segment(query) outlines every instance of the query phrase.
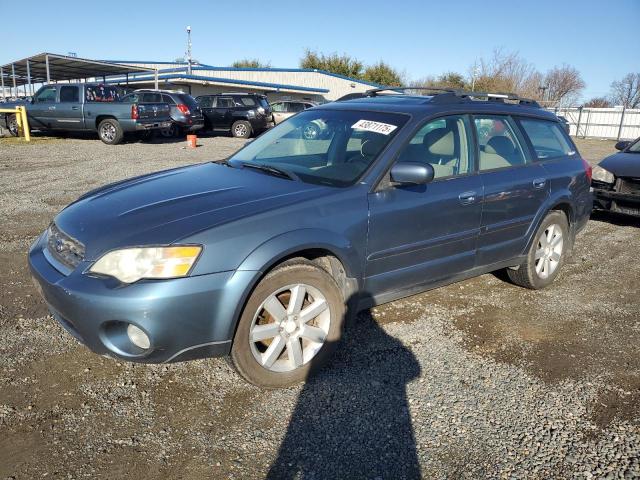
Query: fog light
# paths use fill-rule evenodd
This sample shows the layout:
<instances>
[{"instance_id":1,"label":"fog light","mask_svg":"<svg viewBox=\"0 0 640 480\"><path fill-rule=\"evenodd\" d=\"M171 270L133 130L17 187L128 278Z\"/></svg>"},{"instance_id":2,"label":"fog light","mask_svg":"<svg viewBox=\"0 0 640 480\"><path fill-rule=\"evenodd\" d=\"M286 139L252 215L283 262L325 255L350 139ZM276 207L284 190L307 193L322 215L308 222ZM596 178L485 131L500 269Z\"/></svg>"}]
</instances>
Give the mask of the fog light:
<instances>
[{"instance_id":1,"label":"fog light","mask_svg":"<svg viewBox=\"0 0 640 480\"><path fill-rule=\"evenodd\" d=\"M148 336L140 328L130 323L127 327L127 335L129 339L133 344L142 349L148 349L150 346L150 340Z\"/></svg>"}]
</instances>

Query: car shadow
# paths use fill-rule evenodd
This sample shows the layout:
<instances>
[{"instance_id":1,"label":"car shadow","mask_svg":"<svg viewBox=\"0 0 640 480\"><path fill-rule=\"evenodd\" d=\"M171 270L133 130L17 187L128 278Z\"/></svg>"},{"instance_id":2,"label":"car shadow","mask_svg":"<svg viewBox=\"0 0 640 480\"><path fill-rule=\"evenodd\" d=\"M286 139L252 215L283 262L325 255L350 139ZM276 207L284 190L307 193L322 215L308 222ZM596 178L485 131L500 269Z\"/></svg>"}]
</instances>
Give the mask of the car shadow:
<instances>
[{"instance_id":1,"label":"car shadow","mask_svg":"<svg viewBox=\"0 0 640 480\"><path fill-rule=\"evenodd\" d=\"M420 366L412 352L396 339L388 335L372 317L370 311L364 311L355 316L351 310L345 318L354 318L345 332L329 365L311 374L302 388L276 459L270 467L266 479L342 479L371 478L415 479L421 477L406 390L407 383L420 375Z\"/></svg>"},{"instance_id":2,"label":"car shadow","mask_svg":"<svg viewBox=\"0 0 640 480\"><path fill-rule=\"evenodd\" d=\"M618 226L634 226L640 228L640 217L636 217L634 216L600 210L594 210L591 215L590 220L606 222Z\"/></svg>"}]
</instances>

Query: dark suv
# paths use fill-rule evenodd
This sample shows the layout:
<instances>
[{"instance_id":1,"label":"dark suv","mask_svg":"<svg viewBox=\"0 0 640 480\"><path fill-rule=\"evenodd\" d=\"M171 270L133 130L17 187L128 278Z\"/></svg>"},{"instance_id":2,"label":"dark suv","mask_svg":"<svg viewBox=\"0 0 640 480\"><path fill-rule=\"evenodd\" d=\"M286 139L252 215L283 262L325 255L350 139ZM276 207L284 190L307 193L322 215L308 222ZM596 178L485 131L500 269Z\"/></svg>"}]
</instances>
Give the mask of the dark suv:
<instances>
[{"instance_id":1,"label":"dark suv","mask_svg":"<svg viewBox=\"0 0 640 480\"><path fill-rule=\"evenodd\" d=\"M126 103L133 103L143 101L167 103L170 107L170 114L172 122L170 126L160 130L161 135L165 137L174 137L179 136L202 129L204 126L204 117L196 101L191 95L181 92L166 90L139 89L125 96L122 101Z\"/></svg>"},{"instance_id":2,"label":"dark suv","mask_svg":"<svg viewBox=\"0 0 640 480\"><path fill-rule=\"evenodd\" d=\"M241 376L258 385L276 387L299 382L326 360L340 340L346 317L362 309L502 268L514 283L533 290L546 287L556 278L571 252L576 234L585 226L591 212L590 169L554 115L517 96L445 91L425 96L401 94L384 95L374 89L367 98L326 104L299 113L252 141L226 160L182 167L111 184L88 193L63 210L30 248L30 268L54 317L76 338L96 352L135 362L169 362L228 354ZM308 138L303 132L310 123L322 126L323 137Z\"/></svg>"},{"instance_id":3,"label":"dark suv","mask_svg":"<svg viewBox=\"0 0 640 480\"><path fill-rule=\"evenodd\" d=\"M234 137L248 138L253 134L258 134L274 126L272 111L266 96L252 93L223 93L219 94L200 96L196 98L205 118L205 128L211 130L230 130Z\"/></svg>"}]
</instances>

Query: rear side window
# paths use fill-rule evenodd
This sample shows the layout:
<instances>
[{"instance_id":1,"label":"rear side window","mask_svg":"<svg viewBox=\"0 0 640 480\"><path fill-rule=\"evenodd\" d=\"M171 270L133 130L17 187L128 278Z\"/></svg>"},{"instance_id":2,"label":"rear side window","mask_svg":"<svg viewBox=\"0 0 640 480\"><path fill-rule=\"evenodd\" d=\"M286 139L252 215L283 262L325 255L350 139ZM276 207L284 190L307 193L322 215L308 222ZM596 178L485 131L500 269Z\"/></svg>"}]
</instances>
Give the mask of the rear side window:
<instances>
[{"instance_id":1,"label":"rear side window","mask_svg":"<svg viewBox=\"0 0 640 480\"><path fill-rule=\"evenodd\" d=\"M231 108L234 106L233 99L228 97L218 97L217 100L216 108Z\"/></svg>"},{"instance_id":2,"label":"rear side window","mask_svg":"<svg viewBox=\"0 0 640 480\"><path fill-rule=\"evenodd\" d=\"M176 103L172 98L171 96L167 95L163 95L162 98L164 103L166 103L170 105L175 105Z\"/></svg>"},{"instance_id":3,"label":"rear side window","mask_svg":"<svg viewBox=\"0 0 640 480\"><path fill-rule=\"evenodd\" d=\"M60 90L60 103L79 103L79 90L77 86L62 86Z\"/></svg>"},{"instance_id":4,"label":"rear side window","mask_svg":"<svg viewBox=\"0 0 640 480\"><path fill-rule=\"evenodd\" d=\"M517 137L507 117L499 116L475 116L474 121L478 139L479 147L479 170L483 171L524 165L526 161L524 154Z\"/></svg>"},{"instance_id":5,"label":"rear side window","mask_svg":"<svg viewBox=\"0 0 640 480\"><path fill-rule=\"evenodd\" d=\"M143 103L162 103L162 95L158 93L145 93L142 95L142 99Z\"/></svg>"},{"instance_id":6,"label":"rear side window","mask_svg":"<svg viewBox=\"0 0 640 480\"><path fill-rule=\"evenodd\" d=\"M559 124L551 121L532 119L520 119L519 122L530 141L536 154L537 160L542 160L575 154L575 152L567 139Z\"/></svg>"},{"instance_id":7,"label":"rear side window","mask_svg":"<svg viewBox=\"0 0 640 480\"><path fill-rule=\"evenodd\" d=\"M252 107L257 105L256 104L255 100L251 97L234 97L235 104L238 106L248 106Z\"/></svg>"}]
</instances>

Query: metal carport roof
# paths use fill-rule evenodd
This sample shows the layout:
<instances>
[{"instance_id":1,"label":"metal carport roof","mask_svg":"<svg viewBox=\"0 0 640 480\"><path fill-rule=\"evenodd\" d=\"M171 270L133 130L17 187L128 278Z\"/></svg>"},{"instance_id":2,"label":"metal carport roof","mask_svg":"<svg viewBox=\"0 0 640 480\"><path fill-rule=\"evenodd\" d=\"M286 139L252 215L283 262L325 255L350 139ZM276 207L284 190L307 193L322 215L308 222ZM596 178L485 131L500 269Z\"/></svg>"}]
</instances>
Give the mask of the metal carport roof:
<instances>
[{"instance_id":1,"label":"metal carport roof","mask_svg":"<svg viewBox=\"0 0 640 480\"><path fill-rule=\"evenodd\" d=\"M20 86L31 83L43 83L53 81L85 79L92 77L98 77L127 74L137 72L155 72L148 68L67 56L45 52L0 66L0 73L5 87L13 86L15 77L15 86Z\"/></svg>"}]
</instances>

